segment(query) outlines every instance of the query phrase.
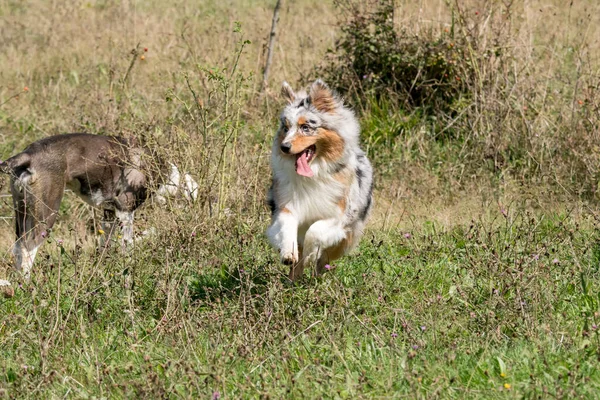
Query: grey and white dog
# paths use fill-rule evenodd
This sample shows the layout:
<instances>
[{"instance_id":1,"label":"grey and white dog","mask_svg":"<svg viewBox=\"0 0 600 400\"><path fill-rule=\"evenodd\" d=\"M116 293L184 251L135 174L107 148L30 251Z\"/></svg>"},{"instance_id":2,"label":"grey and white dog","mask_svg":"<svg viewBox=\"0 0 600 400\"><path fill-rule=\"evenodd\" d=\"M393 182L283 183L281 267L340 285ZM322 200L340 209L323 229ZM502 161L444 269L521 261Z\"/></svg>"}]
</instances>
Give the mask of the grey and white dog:
<instances>
[{"instance_id":1,"label":"grey and white dog","mask_svg":"<svg viewBox=\"0 0 600 400\"><path fill-rule=\"evenodd\" d=\"M158 202L165 202L165 196L175 195L181 188L187 199L196 200L198 185L189 174L181 174L175 165L161 162L146 148L124 138L77 133L47 137L31 144L22 152L0 163L0 171L11 175L10 185L15 213L16 242L13 248L16 267L28 279L38 249L57 219L59 208L65 189L69 188L89 204L104 209L103 227L109 239L118 220L121 225L123 247L133 241L133 227L134 211L153 193ZM0 280L0 286L11 285L8 281Z\"/></svg>"},{"instance_id":2,"label":"grey and white dog","mask_svg":"<svg viewBox=\"0 0 600 400\"><path fill-rule=\"evenodd\" d=\"M270 242L279 251L282 262L291 266L289 277L293 281L302 276L305 266L314 267L317 274L324 272L328 264L346 254L358 245L373 204L373 172L371 164L359 145L360 125L353 111L321 80L315 80L307 91L294 92L287 83L283 83L282 92L288 103L282 111L279 129L274 139L271 158L273 177L267 200L272 210L272 221L267 231Z\"/></svg>"}]
</instances>

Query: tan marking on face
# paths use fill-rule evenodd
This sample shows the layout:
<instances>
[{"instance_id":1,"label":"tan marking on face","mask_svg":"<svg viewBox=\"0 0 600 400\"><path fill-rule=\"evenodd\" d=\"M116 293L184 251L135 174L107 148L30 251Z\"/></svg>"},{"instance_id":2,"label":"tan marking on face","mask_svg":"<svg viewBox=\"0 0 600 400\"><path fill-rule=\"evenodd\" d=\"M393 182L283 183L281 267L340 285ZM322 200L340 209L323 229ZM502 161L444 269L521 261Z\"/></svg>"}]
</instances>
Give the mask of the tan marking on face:
<instances>
[{"instance_id":1,"label":"tan marking on face","mask_svg":"<svg viewBox=\"0 0 600 400\"><path fill-rule=\"evenodd\" d=\"M280 212L286 214L291 214L291 212L288 208L284 207L280 209Z\"/></svg>"},{"instance_id":2,"label":"tan marking on face","mask_svg":"<svg viewBox=\"0 0 600 400\"><path fill-rule=\"evenodd\" d=\"M344 141L340 135L337 132L321 128L320 127L317 131L318 142L317 149L318 156L322 157L328 161L337 161L343 156L344 150Z\"/></svg>"},{"instance_id":3,"label":"tan marking on face","mask_svg":"<svg viewBox=\"0 0 600 400\"><path fill-rule=\"evenodd\" d=\"M306 124L307 120L306 121L306 117L302 116L298 118L297 125L300 126Z\"/></svg>"},{"instance_id":4,"label":"tan marking on face","mask_svg":"<svg viewBox=\"0 0 600 400\"><path fill-rule=\"evenodd\" d=\"M318 138L317 136L298 136L298 135L291 140L292 147L290 153L293 154L298 154L317 142Z\"/></svg>"}]
</instances>

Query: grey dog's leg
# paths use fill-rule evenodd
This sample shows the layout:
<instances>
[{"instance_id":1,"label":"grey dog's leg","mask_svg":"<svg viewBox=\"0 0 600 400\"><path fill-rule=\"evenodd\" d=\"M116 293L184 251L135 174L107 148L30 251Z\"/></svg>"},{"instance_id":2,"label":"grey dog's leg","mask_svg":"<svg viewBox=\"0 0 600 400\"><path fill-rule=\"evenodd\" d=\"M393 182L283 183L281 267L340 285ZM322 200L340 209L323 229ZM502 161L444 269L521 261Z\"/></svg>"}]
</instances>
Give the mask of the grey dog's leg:
<instances>
[{"instance_id":1,"label":"grey dog's leg","mask_svg":"<svg viewBox=\"0 0 600 400\"><path fill-rule=\"evenodd\" d=\"M56 220L64 191L64 177L59 167L56 171L47 170L42 174L24 172L18 177L14 177L11 182L11 189L15 213L16 242L13 251L16 261L16 268L21 271L26 278L30 278L30 272L34 262L37 251L47 234L47 230L51 229Z\"/></svg>"}]
</instances>

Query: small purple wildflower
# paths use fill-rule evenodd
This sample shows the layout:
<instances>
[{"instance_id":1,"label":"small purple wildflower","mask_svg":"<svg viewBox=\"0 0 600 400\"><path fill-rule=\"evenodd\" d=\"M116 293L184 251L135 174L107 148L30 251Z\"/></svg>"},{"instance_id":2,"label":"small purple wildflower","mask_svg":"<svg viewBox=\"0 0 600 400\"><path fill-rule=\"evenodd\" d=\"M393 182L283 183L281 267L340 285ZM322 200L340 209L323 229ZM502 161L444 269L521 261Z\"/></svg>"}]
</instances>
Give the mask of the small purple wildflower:
<instances>
[{"instance_id":1,"label":"small purple wildflower","mask_svg":"<svg viewBox=\"0 0 600 400\"><path fill-rule=\"evenodd\" d=\"M240 269L239 272L241 274L245 273L245 270L244 269Z\"/></svg>"},{"instance_id":2,"label":"small purple wildflower","mask_svg":"<svg viewBox=\"0 0 600 400\"><path fill-rule=\"evenodd\" d=\"M365 75L367 74L363 75L362 79L365 80L363 79L367 79L367 75Z\"/></svg>"},{"instance_id":3,"label":"small purple wildflower","mask_svg":"<svg viewBox=\"0 0 600 400\"><path fill-rule=\"evenodd\" d=\"M196 237L196 232L194 232L196 231L192 232L191 236L194 237Z\"/></svg>"},{"instance_id":4,"label":"small purple wildflower","mask_svg":"<svg viewBox=\"0 0 600 400\"><path fill-rule=\"evenodd\" d=\"M221 397L219 391L215 391L212 396L212 400L219 400Z\"/></svg>"},{"instance_id":5,"label":"small purple wildflower","mask_svg":"<svg viewBox=\"0 0 600 400\"><path fill-rule=\"evenodd\" d=\"M558 258L554 258L552 261L553 264L558 264L559 262Z\"/></svg>"},{"instance_id":6,"label":"small purple wildflower","mask_svg":"<svg viewBox=\"0 0 600 400\"><path fill-rule=\"evenodd\" d=\"M418 345L414 345L411 347L415 350L419 349L419 346Z\"/></svg>"},{"instance_id":7,"label":"small purple wildflower","mask_svg":"<svg viewBox=\"0 0 600 400\"><path fill-rule=\"evenodd\" d=\"M495 295L498 295L499 293L498 289L494 289L493 292Z\"/></svg>"},{"instance_id":8,"label":"small purple wildflower","mask_svg":"<svg viewBox=\"0 0 600 400\"><path fill-rule=\"evenodd\" d=\"M427 330L426 329L426 326L422 326L419 328L423 331Z\"/></svg>"},{"instance_id":9,"label":"small purple wildflower","mask_svg":"<svg viewBox=\"0 0 600 400\"><path fill-rule=\"evenodd\" d=\"M406 239L410 239L411 238L411 234L407 232L407 233L404 234L404 236Z\"/></svg>"},{"instance_id":10,"label":"small purple wildflower","mask_svg":"<svg viewBox=\"0 0 600 400\"><path fill-rule=\"evenodd\" d=\"M534 254L533 257L534 260L539 260L539 254Z\"/></svg>"},{"instance_id":11,"label":"small purple wildflower","mask_svg":"<svg viewBox=\"0 0 600 400\"><path fill-rule=\"evenodd\" d=\"M509 216L508 215L506 209L502 208L501 211L502 215L505 217Z\"/></svg>"},{"instance_id":12,"label":"small purple wildflower","mask_svg":"<svg viewBox=\"0 0 600 400\"><path fill-rule=\"evenodd\" d=\"M331 268L331 265L327 264L323 267L327 270L331 270L332 266Z\"/></svg>"},{"instance_id":13,"label":"small purple wildflower","mask_svg":"<svg viewBox=\"0 0 600 400\"><path fill-rule=\"evenodd\" d=\"M60 247L61 245L62 247L63 241L62 239L58 239L57 242L57 243Z\"/></svg>"},{"instance_id":14,"label":"small purple wildflower","mask_svg":"<svg viewBox=\"0 0 600 400\"><path fill-rule=\"evenodd\" d=\"M47 236L47 232L46 231L42 231L41 233L41 237L44 238L48 237Z\"/></svg>"},{"instance_id":15,"label":"small purple wildflower","mask_svg":"<svg viewBox=\"0 0 600 400\"><path fill-rule=\"evenodd\" d=\"M598 326L595 324L594 324L591 326L592 330L597 330Z\"/></svg>"},{"instance_id":16,"label":"small purple wildflower","mask_svg":"<svg viewBox=\"0 0 600 400\"><path fill-rule=\"evenodd\" d=\"M398 336L399 335L395 332L391 333L391 335L392 338L397 338Z\"/></svg>"}]
</instances>

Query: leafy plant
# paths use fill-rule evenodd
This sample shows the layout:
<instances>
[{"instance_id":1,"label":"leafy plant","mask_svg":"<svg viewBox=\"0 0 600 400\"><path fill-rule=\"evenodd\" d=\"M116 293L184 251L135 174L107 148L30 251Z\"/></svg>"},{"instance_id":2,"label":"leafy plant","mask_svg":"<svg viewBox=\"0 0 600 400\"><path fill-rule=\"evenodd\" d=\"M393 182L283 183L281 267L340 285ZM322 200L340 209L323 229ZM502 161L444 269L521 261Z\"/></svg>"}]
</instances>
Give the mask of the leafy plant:
<instances>
[{"instance_id":1,"label":"leafy plant","mask_svg":"<svg viewBox=\"0 0 600 400\"><path fill-rule=\"evenodd\" d=\"M423 34L414 34L402 29L398 30L394 23L394 0L385 0L377 2L368 2L366 7L362 2L336 2L337 7L342 11L340 26L342 34L334 49L329 51L327 62L318 71L339 90L354 97L358 102L372 97L390 99L407 108L421 108L432 113L440 111L450 111L462 97L471 95L468 83L474 75L474 69L468 55L468 43L459 36L454 34L454 29L438 32L430 31Z\"/></svg>"}]
</instances>

